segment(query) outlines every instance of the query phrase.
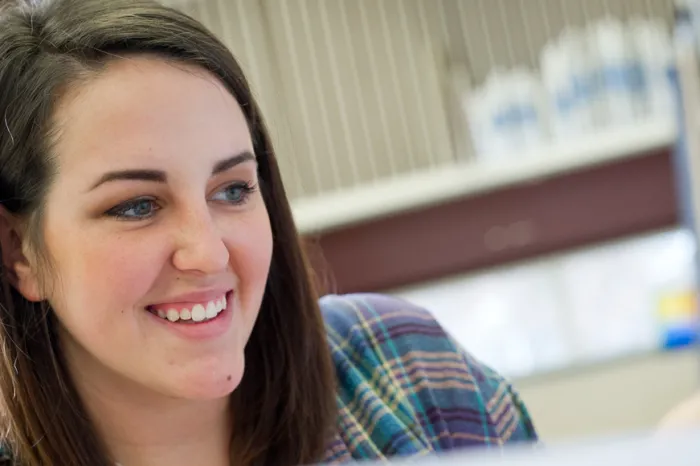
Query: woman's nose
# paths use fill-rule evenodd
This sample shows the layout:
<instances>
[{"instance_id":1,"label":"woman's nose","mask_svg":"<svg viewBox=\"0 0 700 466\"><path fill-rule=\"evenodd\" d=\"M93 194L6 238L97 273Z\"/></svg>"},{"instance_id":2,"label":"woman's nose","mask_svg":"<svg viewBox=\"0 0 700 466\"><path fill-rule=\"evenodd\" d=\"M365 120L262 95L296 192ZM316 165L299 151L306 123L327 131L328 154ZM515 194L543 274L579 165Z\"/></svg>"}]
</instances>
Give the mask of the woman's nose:
<instances>
[{"instance_id":1,"label":"woman's nose","mask_svg":"<svg viewBox=\"0 0 700 466\"><path fill-rule=\"evenodd\" d=\"M173 264L178 270L199 272L205 274L213 274L226 270L230 257L222 234L208 210L204 212L200 212L186 216L180 223L176 235L178 236L176 249L173 255Z\"/></svg>"}]
</instances>

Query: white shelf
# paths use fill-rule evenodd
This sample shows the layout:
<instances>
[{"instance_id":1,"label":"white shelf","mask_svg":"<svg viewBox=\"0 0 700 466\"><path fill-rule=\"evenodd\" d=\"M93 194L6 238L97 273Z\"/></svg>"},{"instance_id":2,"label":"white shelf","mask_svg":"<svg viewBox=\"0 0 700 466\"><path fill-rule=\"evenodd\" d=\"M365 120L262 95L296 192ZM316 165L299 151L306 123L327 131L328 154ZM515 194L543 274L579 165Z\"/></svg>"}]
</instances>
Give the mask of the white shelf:
<instances>
[{"instance_id":1,"label":"white shelf","mask_svg":"<svg viewBox=\"0 0 700 466\"><path fill-rule=\"evenodd\" d=\"M292 202L293 213L299 231L304 234L320 232L393 214L524 183L532 182L570 172L627 158L643 155L647 151L672 145L676 139L677 129L674 121L670 118L645 121L630 127L599 133L570 144L559 144L522 154L519 159L491 165L470 163L452 164L446 166L404 175L371 184L357 186L351 189L323 194L319 197L298 199Z\"/></svg>"}]
</instances>

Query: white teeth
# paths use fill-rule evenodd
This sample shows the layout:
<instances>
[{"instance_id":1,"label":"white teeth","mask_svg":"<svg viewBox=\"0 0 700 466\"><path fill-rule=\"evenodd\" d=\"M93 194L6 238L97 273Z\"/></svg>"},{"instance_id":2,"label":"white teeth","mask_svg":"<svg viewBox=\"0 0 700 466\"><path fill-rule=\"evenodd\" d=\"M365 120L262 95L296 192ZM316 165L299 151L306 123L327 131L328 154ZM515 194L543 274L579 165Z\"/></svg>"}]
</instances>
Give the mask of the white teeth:
<instances>
[{"instance_id":1,"label":"white teeth","mask_svg":"<svg viewBox=\"0 0 700 466\"><path fill-rule=\"evenodd\" d=\"M179 311L173 308L167 310L159 309L155 312L160 318L169 320L171 322L176 322L180 320L187 321L191 320L195 322L200 322L214 318L227 307L227 303L226 296L225 296L217 300L211 301L206 304L197 304L193 306L191 310L187 308L183 308Z\"/></svg>"},{"instance_id":2,"label":"white teeth","mask_svg":"<svg viewBox=\"0 0 700 466\"><path fill-rule=\"evenodd\" d=\"M215 317L218 313L217 307L215 303L212 301L210 301L207 306L206 309L205 314L206 318L210 319Z\"/></svg>"},{"instance_id":3,"label":"white teeth","mask_svg":"<svg viewBox=\"0 0 700 466\"><path fill-rule=\"evenodd\" d=\"M191 315L193 321L198 322L203 321L206 317L206 311L203 305L197 304L192 308Z\"/></svg>"}]
</instances>

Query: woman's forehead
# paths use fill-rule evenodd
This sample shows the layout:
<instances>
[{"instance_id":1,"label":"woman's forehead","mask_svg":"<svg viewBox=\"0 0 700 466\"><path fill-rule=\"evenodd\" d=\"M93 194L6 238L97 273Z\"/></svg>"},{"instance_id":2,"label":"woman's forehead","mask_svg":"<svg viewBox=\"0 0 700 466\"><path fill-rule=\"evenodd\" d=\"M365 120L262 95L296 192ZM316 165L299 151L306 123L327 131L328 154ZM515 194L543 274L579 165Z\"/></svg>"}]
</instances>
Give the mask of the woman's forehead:
<instances>
[{"instance_id":1,"label":"woman's forehead","mask_svg":"<svg viewBox=\"0 0 700 466\"><path fill-rule=\"evenodd\" d=\"M113 169L126 169L139 160L159 164L171 164L178 161L178 155L183 155L182 160L216 158L253 149L246 120L237 102L218 79L193 67L185 68L180 64L175 66L163 60L148 58L132 58L114 61L105 70L72 91L58 104L54 120L60 133L55 149L61 169L81 168L95 170L107 164Z\"/></svg>"}]
</instances>

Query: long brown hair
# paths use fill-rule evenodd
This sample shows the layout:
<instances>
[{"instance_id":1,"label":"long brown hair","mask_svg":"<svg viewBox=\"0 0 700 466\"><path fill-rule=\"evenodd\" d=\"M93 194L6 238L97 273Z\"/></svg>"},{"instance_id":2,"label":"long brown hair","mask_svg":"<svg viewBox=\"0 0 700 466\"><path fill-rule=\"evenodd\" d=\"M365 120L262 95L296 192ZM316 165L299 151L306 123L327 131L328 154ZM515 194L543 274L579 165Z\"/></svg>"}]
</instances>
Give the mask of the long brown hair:
<instances>
[{"instance_id":1,"label":"long brown hair","mask_svg":"<svg viewBox=\"0 0 700 466\"><path fill-rule=\"evenodd\" d=\"M232 393L234 432L231 449L237 465L290 465L320 461L335 417L334 379L323 323L305 256L302 252L268 132L239 64L225 46L200 24L184 14L147 0L59 0L39 2L27 0L0 7L0 208L23 220L32 250L40 256L43 201L55 170L51 154L52 114L63 89L101 69L107 61L126 54L152 54L202 67L218 77L241 105L251 131L258 160L262 193L269 213L273 236L273 255L267 285L259 316L246 349L247 370L239 387ZM56 320L48 303L34 304L24 299L10 284L11 271L0 265L0 415L3 428L2 441L18 464L29 466L46 465L107 466L113 463L69 377L56 336Z\"/></svg>"}]
</instances>

